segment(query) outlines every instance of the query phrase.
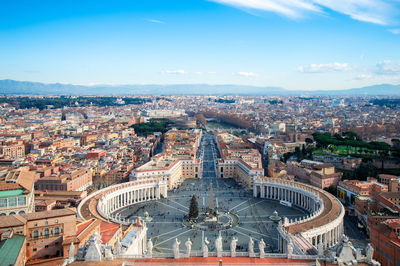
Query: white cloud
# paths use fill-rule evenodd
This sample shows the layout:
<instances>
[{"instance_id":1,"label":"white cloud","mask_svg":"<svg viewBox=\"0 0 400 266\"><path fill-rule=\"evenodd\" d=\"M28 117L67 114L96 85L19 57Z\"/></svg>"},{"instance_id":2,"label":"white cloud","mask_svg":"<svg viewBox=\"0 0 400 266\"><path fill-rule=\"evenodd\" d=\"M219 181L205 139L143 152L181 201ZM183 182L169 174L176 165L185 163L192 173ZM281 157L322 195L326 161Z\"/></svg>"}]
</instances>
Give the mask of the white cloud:
<instances>
[{"instance_id":1,"label":"white cloud","mask_svg":"<svg viewBox=\"0 0 400 266\"><path fill-rule=\"evenodd\" d=\"M391 0L351 0L353 1L345 0L313 0L318 4L325 7L335 11L341 13L345 14L356 20L377 24L384 25L390 24L395 6L390 4Z\"/></svg>"},{"instance_id":2,"label":"white cloud","mask_svg":"<svg viewBox=\"0 0 400 266\"><path fill-rule=\"evenodd\" d=\"M296 69L300 72L305 73L318 73L337 72L341 72L350 71L354 69L355 68L351 66L347 63L343 63L335 62L334 63L322 64L313 64L302 66L300 66Z\"/></svg>"},{"instance_id":3,"label":"white cloud","mask_svg":"<svg viewBox=\"0 0 400 266\"><path fill-rule=\"evenodd\" d=\"M188 73L184 70L162 70L161 73L164 74L169 74L184 75Z\"/></svg>"},{"instance_id":4,"label":"white cloud","mask_svg":"<svg viewBox=\"0 0 400 266\"><path fill-rule=\"evenodd\" d=\"M210 0L219 3L229 5L239 8L246 8L273 12L292 18L298 18L304 16L301 14L305 11L321 12L321 9L310 1L302 0L289 0L285 1L275 0Z\"/></svg>"},{"instance_id":5,"label":"white cloud","mask_svg":"<svg viewBox=\"0 0 400 266\"><path fill-rule=\"evenodd\" d=\"M207 74L214 75L217 73L215 72L211 71L213 72L207 72Z\"/></svg>"},{"instance_id":6,"label":"white cloud","mask_svg":"<svg viewBox=\"0 0 400 266\"><path fill-rule=\"evenodd\" d=\"M165 24L165 22L160 20L152 19L147 19L148 22L161 24Z\"/></svg>"},{"instance_id":7,"label":"white cloud","mask_svg":"<svg viewBox=\"0 0 400 266\"><path fill-rule=\"evenodd\" d=\"M360 21L383 25L393 24L393 17L397 14L396 7L392 0L209 0L211 1L247 10L258 10L277 13L290 18L299 18L303 17L308 13L325 13L324 11L328 9L350 16L352 19Z\"/></svg>"},{"instance_id":8,"label":"white cloud","mask_svg":"<svg viewBox=\"0 0 400 266\"><path fill-rule=\"evenodd\" d=\"M398 35L400 34L400 29L398 28L394 29L389 29L387 30L393 34Z\"/></svg>"},{"instance_id":9,"label":"white cloud","mask_svg":"<svg viewBox=\"0 0 400 266\"><path fill-rule=\"evenodd\" d=\"M197 71L199 72L195 72L196 75L203 75L203 72Z\"/></svg>"},{"instance_id":10,"label":"white cloud","mask_svg":"<svg viewBox=\"0 0 400 266\"><path fill-rule=\"evenodd\" d=\"M237 72L233 74L236 75L245 77L250 78L258 77L259 75L259 74L252 72Z\"/></svg>"},{"instance_id":11,"label":"white cloud","mask_svg":"<svg viewBox=\"0 0 400 266\"><path fill-rule=\"evenodd\" d=\"M385 60L383 61L378 63L375 67L374 72L379 75L396 75L400 74L400 62L396 62L389 60Z\"/></svg>"},{"instance_id":12,"label":"white cloud","mask_svg":"<svg viewBox=\"0 0 400 266\"><path fill-rule=\"evenodd\" d=\"M373 78L373 75L369 74L360 74L356 76L355 80L369 80Z\"/></svg>"}]
</instances>

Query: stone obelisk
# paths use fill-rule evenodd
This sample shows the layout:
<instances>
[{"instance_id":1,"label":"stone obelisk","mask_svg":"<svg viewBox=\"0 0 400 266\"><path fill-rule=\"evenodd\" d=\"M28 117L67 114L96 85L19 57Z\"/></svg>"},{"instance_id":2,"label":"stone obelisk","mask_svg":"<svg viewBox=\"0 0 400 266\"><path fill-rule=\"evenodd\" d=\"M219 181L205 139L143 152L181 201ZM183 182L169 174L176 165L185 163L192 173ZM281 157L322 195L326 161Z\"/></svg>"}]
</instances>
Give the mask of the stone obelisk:
<instances>
[{"instance_id":1,"label":"stone obelisk","mask_svg":"<svg viewBox=\"0 0 400 266\"><path fill-rule=\"evenodd\" d=\"M209 209L212 210L213 208L213 194L212 183L210 183L210 190L209 205Z\"/></svg>"}]
</instances>

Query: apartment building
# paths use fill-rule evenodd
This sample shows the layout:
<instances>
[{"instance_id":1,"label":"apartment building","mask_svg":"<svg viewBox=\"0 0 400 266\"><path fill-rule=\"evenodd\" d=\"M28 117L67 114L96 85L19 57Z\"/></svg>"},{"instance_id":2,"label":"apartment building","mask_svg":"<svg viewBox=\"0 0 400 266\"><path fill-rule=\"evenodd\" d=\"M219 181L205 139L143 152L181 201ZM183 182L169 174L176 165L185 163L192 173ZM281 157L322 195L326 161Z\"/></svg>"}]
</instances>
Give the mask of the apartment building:
<instances>
[{"instance_id":1,"label":"apartment building","mask_svg":"<svg viewBox=\"0 0 400 266\"><path fill-rule=\"evenodd\" d=\"M26 171L17 171L13 170L8 172L4 177L0 179L0 216L4 216L9 215L30 213L35 211L34 202L34 173Z\"/></svg>"}]
</instances>

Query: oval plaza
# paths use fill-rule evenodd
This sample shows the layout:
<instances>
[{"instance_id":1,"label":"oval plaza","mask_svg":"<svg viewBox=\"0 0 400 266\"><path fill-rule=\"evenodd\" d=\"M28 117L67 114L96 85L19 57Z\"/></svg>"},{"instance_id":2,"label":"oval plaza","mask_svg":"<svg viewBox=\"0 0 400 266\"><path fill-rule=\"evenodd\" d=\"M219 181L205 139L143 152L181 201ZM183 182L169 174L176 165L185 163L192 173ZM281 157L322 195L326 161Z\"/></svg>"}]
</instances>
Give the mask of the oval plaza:
<instances>
[{"instance_id":1,"label":"oval plaza","mask_svg":"<svg viewBox=\"0 0 400 266\"><path fill-rule=\"evenodd\" d=\"M138 209L146 209L147 205L162 204L164 209L173 208L178 211L168 211L169 215L174 215L179 230L186 212L185 201L180 201L174 197L174 191L179 190L181 185L189 179L198 180L203 179L202 183L193 183L194 188L204 186L205 190L197 189L200 208L206 205L204 198L212 197L208 191L208 183L214 183L216 212L220 212L221 217L237 217L238 224L227 224L227 231L232 230L232 234L221 232L215 232L216 237L237 238L244 238L245 233L259 237L261 247L253 249L247 246L247 240L243 240L243 244L236 256L268 256L269 252L281 254L288 257L293 256L308 256L312 259L338 243L343 235L343 225L344 209L341 203L334 197L322 190L306 184L277 178L270 178L258 175L249 177L250 182L242 182L244 169L240 169L240 177L235 175L238 171L232 168L230 176L218 175L219 165L225 166L228 159L232 161L237 160L238 164L230 164L249 167L247 172L254 173L251 168L259 167L246 162L241 158L232 157L228 158L221 157L221 151L228 146L221 144L221 138L208 134L204 137L200 131L189 134L185 133L180 137L181 132L175 132L174 138L190 139L194 147L193 156L183 157L172 160L163 156L150 161L147 165L134 171L130 182L114 185L93 193L79 205L78 213L81 218L86 219L93 217L114 222L127 226L140 216L145 222L149 215L147 211L145 216L141 215L127 215L138 206L142 206ZM160 216L149 207L150 216L154 215L154 220L146 222L147 235L142 239L141 244L144 257L148 256L175 257L164 245L172 245L175 239L174 234L169 238L157 243L152 241L153 237L157 241L162 234L156 235L157 222L164 224ZM193 243L193 250L189 252L189 256L204 256L204 241L208 241L204 233L197 232L191 227L177 232L182 235L187 234ZM266 215L257 213L266 209L267 202L281 203L281 210L290 209L298 209L298 213L287 218L284 213L274 224ZM277 230L277 246L270 245L268 237L263 238L263 234L252 231L252 227L242 226L247 223L256 223L246 220L251 215L255 217L257 226L267 224L266 229ZM229 247L225 243L222 248L225 253L218 253L217 247L209 243L207 256L230 256ZM224 192L224 185L229 184L229 179L239 188L238 183L245 188ZM264 255L264 248L261 243L265 238L267 246L272 248ZM151 247L159 248L157 252L149 251L147 242L151 242ZM224 198L222 193L230 193L232 199ZM252 210L246 215L241 211L248 208ZM252 200L262 200L264 204L260 202L248 203ZM189 197L192 192L187 192L182 198ZM243 198L235 202L236 194ZM254 213L252 209L255 205L259 206ZM169 208L165 202L170 202ZM124 254L138 256L139 254ZM249 207L242 207L249 203ZM271 236L271 241L276 237ZM215 239L209 239L211 243ZM232 253L232 243L230 248Z\"/></svg>"}]
</instances>

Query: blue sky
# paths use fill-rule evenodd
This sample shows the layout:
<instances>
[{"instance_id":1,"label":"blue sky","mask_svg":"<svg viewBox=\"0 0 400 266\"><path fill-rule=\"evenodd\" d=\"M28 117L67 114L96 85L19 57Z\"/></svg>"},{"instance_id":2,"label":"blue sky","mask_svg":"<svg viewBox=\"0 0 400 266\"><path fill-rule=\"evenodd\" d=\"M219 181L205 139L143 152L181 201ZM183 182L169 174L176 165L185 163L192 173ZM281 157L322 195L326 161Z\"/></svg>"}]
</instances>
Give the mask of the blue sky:
<instances>
[{"instance_id":1,"label":"blue sky","mask_svg":"<svg viewBox=\"0 0 400 266\"><path fill-rule=\"evenodd\" d=\"M383 83L400 84L400 0L177 0L87 1L75 0L39 1L0 0L0 79L9 79L80 84L168 84L197 83L220 84L242 84L262 86L278 86L293 90L308 89L343 89Z\"/></svg>"}]
</instances>

